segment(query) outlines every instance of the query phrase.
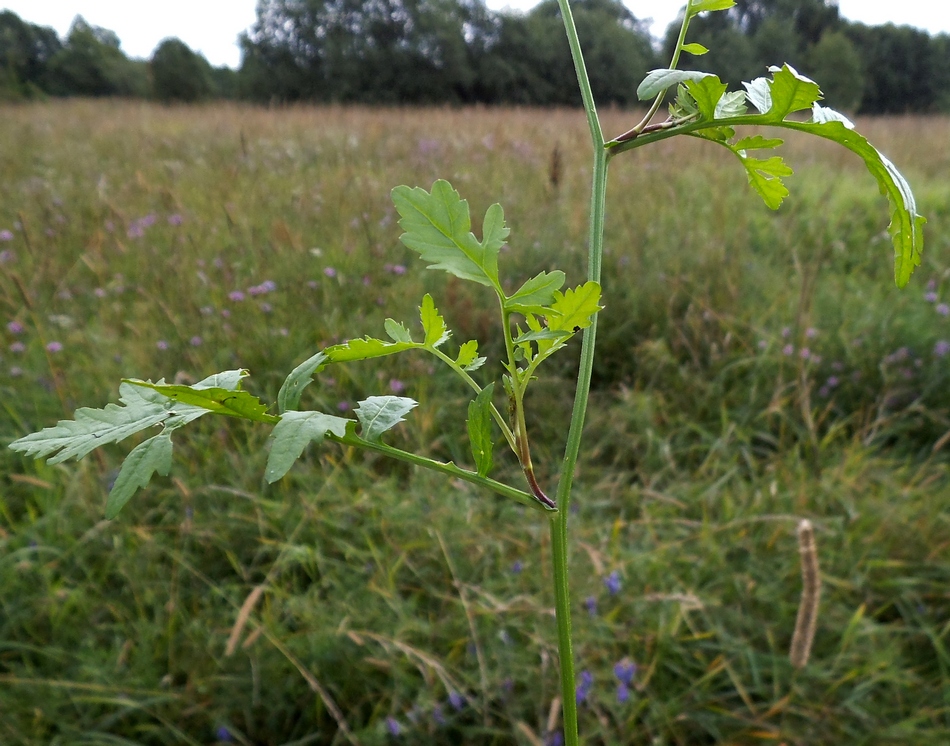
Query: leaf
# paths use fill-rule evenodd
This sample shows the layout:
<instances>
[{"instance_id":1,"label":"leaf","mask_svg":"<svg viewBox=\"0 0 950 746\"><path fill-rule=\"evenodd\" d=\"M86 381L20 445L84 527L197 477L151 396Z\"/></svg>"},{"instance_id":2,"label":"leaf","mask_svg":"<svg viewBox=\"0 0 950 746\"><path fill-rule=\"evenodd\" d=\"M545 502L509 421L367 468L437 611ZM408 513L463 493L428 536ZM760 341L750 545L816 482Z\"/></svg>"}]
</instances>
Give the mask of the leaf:
<instances>
[{"instance_id":1,"label":"leaf","mask_svg":"<svg viewBox=\"0 0 950 746\"><path fill-rule=\"evenodd\" d=\"M727 10L735 5L735 0L690 0L688 6L688 12L691 17L701 12Z\"/></svg>"},{"instance_id":2,"label":"leaf","mask_svg":"<svg viewBox=\"0 0 950 746\"><path fill-rule=\"evenodd\" d=\"M727 89L727 85L714 75L707 75L699 79L686 80L684 84L697 106L699 112L705 119L714 120L717 104Z\"/></svg>"},{"instance_id":3,"label":"leaf","mask_svg":"<svg viewBox=\"0 0 950 746\"><path fill-rule=\"evenodd\" d=\"M279 418L266 412L267 408L257 397L244 390L213 387L209 388L197 388L200 384L193 386L159 384L133 379L125 379L128 383L156 391L174 402L205 409L217 414L261 422L276 423Z\"/></svg>"},{"instance_id":4,"label":"leaf","mask_svg":"<svg viewBox=\"0 0 950 746\"><path fill-rule=\"evenodd\" d=\"M134 448L125 459L108 497L105 510L105 517L110 520L116 517L138 489L147 486L154 471L166 477L172 465L172 450L171 431L167 430L146 440Z\"/></svg>"},{"instance_id":5,"label":"leaf","mask_svg":"<svg viewBox=\"0 0 950 746\"><path fill-rule=\"evenodd\" d=\"M443 318L438 311L431 296L427 293L424 297L420 309L420 317L425 335L424 346L435 349L449 339L450 335Z\"/></svg>"},{"instance_id":6,"label":"leaf","mask_svg":"<svg viewBox=\"0 0 950 746\"><path fill-rule=\"evenodd\" d=\"M478 342L475 340L470 340L461 346L455 363L464 370L469 371L473 371L481 367L486 361L486 357L477 357Z\"/></svg>"},{"instance_id":7,"label":"leaf","mask_svg":"<svg viewBox=\"0 0 950 746\"><path fill-rule=\"evenodd\" d=\"M759 135L753 135L755 136L745 137L730 145L734 150L741 151L773 149L783 144L783 140L776 138L769 139Z\"/></svg>"},{"instance_id":8,"label":"leaf","mask_svg":"<svg viewBox=\"0 0 950 746\"><path fill-rule=\"evenodd\" d=\"M782 126L799 131L807 132L839 143L861 157L869 171L877 181L882 193L887 196L891 206L891 221L889 227L895 254L895 281L898 287L906 285L915 268L920 264L924 244L923 229L926 219L918 214L915 199L910 186L895 166L863 137L848 126L844 117L831 115L831 110L821 108L818 117L821 121L806 122L784 122Z\"/></svg>"},{"instance_id":9,"label":"leaf","mask_svg":"<svg viewBox=\"0 0 950 746\"><path fill-rule=\"evenodd\" d=\"M265 472L265 478L269 484L281 479L301 455L310 442L320 443L328 432L340 437L345 437L347 426L352 420L314 411L301 412L295 411L286 411L275 427L271 436L272 443Z\"/></svg>"},{"instance_id":10,"label":"leaf","mask_svg":"<svg viewBox=\"0 0 950 746\"><path fill-rule=\"evenodd\" d=\"M773 73L772 80L761 78L743 84L747 91L746 96L759 112L773 121L782 121L788 114L802 110L811 109L817 100L823 97L818 84L797 72L792 66L785 64L781 68L773 66L768 69Z\"/></svg>"},{"instance_id":11,"label":"leaf","mask_svg":"<svg viewBox=\"0 0 950 746\"><path fill-rule=\"evenodd\" d=\"M520 345L533 341L550 340L560 340L572 336L574 332L566 330L553 330L549 328L543 328L519 334L513 341L513 344Z\"/></svg>"},{"instance_id":12,"label":"leaf","mask_svg":"<svg viewBox=\"0 0 950 746\"><path fill-rule=\"evenodd\" d=\"M555 295L555 300L551 308L560 315L548 317L548 329L552 331L565 330L573 333L590 325L595 314L603 308L599 303L601 292L600 284L589 280L587 283L574 289L568 289L563 295L559 290Z\"/></svg>"},{"instance_id":13,"label":"leaf","mask_svg":"<svg viewBox=\"0 0 950 746\"><path fill-rule=\"evenodd\" d=\"M759 193L768 207L774 210L778 208L789 193L781 180L781 177L793 175L793 171L780 157L774 156L765 160L745 157L736 152L746 169L750 185Z\"/></svg>"},{"instance_id":14,"label":"leaf","mask_svg":"<svg viewBox=\"0 0 950 746\"><path fill-rule=\"evenodd\" d=\"M148 396L144 391L129 383L122 383L119 389L121 406L110 402L104 409L81 408L75 412L75 419L58 421L57 425L23 437L10 444L11 449L39 458L57 452L58 454L49 460L50 464L60 463L70 458L82 458L97 447L122 440L129 436L160 423L169 417L174 404L163 397Z\"/></svg>"},{"instance_id":15,"label":"leaf","mask_svg":"<svg viewBox=\"0 0 950 746\"><path fill-rule=\"evenodd\" d=\"M467 426L472 452L475 461L477 474L483 477L487 476L493 466L493 447L491 406L494 383L491 383L480 391L476 398L469 403Z\"/></svg>"},{"instance_id":16,"label":"leaf","mask_svg":"<svg viewBox=\"0 0 950 746\"><path fill-rule=\"evenodd\" d=\"M715 106L714 119L725 119L744 115L747 111L745 93L741 91L725 92Z\"/></svg>"},{"instance_id":17,"label":"leaf","mask_svg":"<svg viewBox=\"0 0 950 746\"><path fill-rule=\"evenodd\" d=\"M405 325L388 317L384 322L384 327L387 333L394 342L412 342L411 334Z\"/></svg>"},{"instance_id":18,"label":"leaf","mask_svg":"<svg viewBox=\"0 0 950 746\"><path fill-rule=\"evenodd\" d=\"M522 313L535 313L542 314L546 313L545 307L552 303L554 299L554 293L562 287L567 276L560 269L549 273L543 271L533 278L527 281L511 296L505 299L504 304L506 310Z\"/></svg>"},{"instance_id":19,"label":"leaf","mask_svg":"<svg viewBox=\"0 0 950 746\"><path fill-rule=\"evenodd\" d=\"M365 440L372 442L378 441L382 434L404 420L403 416L418 405L412 398L393 396L372 396L358 403L358 407L354 410L362 426L361 437Z\"/></svg>"},{"instance_id":20,"label":"leaf","mask_svg":"<svg viewBox=\"0 0 950 746\"><path fill-rule=\"evenodd\" d=\"M486 214L483 231L484 242L480 244L471 232L471 221L468 203L444 180L436 180L430 193L419 187L398 186L392 190L392 199L401 217L399 224L405 232L400 238L404 245L420 254L421 258L429 263L430 269L442 269L458 277L499 289L497 261L499 251L508 233L500 206L493 205Z\"/></svg>"},{"instance_id":21,"label":"leaf","mask_svg":"<svg viewBox=\"0 0 950 746\"><path fill-rule=\"evenodd\" d=\"M326 354L321 351L312 356L297 366L286 378L279 391L277 399L278 405L278 411L282 414L288 410L296 408L300 400L304 388L312 382L312 375L323 367L328 361Z\"/></svg>"},{"instance_id":22,"label":"leaf","mask_svg":"<svg viewBox=\"0 0 950 746\"><path fill-rule=\"evenodd\" d=\"M649 72L637 88L637 95L640 100L647 100L652 98L674 85L688 80L697 81L712 74L696 71L665 69L656 69Z\"/></svg>"},{"instance_id":23,"label":"leaf","mask_svg":"<svg viewBox=\"0 0 950 746\"><path fill-rule=\"evenodd\" d=\"M684 51L695 56L701 56L709 52L709 49L698 43L689 43L681 46L682 51Z\"/></svg>"},{"instance_id":24,"label":"leaf","mask_svg":"<svg viewBox=\"0 0 950 746\"><path fill-rule=\"evenodd\" d=\"M357 361L390 355L411 349L419 349L425 347L421 343L411 342L387 342L369 337L350 340L345 343L329 347L324 350L327 360L332 363Z\"/></svg>"},{"instance_id":25,"label":"leaf","mask_svg":"<svg viewBox=\"0 0 950 746\"><path fill-rule=\"evenodd\" d=\"M202 389L219 388L231 390L236 390L240 388L240 382L249 375L248 371L244 369L235 369L214 374L192 385L191 388L196 389Z\"/></svg>"}]
</instances>

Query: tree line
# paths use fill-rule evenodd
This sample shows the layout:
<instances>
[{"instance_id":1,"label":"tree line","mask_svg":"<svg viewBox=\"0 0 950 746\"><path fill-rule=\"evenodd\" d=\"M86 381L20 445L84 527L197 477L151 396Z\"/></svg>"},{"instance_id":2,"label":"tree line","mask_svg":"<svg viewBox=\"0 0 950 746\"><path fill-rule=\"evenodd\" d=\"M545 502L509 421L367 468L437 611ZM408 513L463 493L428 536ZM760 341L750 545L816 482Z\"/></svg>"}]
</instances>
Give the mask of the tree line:
<instances>
[{"instance_id":1,"label":"tree line","mask_svg":"<svg viewBox=\"0 0 950 746\"><path fill-rule=\"evenodd\" d=\"M239 69L216 67L175 37L161 42L148 61L128 58L114 32L87 23L78 15L64 40L52 29L28 23L9 11L0 12L0 101L52 96L119 96L190 102L221 98L273 103L306 101L377 104L463 104L580 105L570 54L563 32L557 0L544 0L527 14L489 11L482 0L258 0L256 24L239 38L243 58ZM907 26L869 26L844 20L828 0L737 0L734 9L695 20L691 36L712 50L699 58L684 54L681 66L714 72L736 89L741 81L764 75L769 64L789 63L820 82L829 106L862 113L950 112L950 35L933 36ZM600 103L626 106L636 103L636 87L648 70L667 65L679 26L672 25L663 40L653 40L646 25L618 0L577 0L572 4L595 95Z\"/></svg>"}]
</instances>

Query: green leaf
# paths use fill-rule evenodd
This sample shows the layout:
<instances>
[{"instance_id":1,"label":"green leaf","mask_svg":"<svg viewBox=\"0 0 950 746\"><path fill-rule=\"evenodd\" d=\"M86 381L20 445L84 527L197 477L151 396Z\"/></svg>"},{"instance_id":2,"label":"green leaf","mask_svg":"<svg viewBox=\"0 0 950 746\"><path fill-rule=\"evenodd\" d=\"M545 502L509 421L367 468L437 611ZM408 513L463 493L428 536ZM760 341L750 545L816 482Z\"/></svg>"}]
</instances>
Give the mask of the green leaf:
<instances>
[{"instance_id":1,"label":"green leaf","mask_svg":"<svg viewBox=\"0 0 950 746\"><path fill-rule=\"evenodd\" d=\"M505 299L504 304L506 310L522 313L533 313L542 314L546 313L545 307L552 303L554 299L554 293L562 287L566 278L564 272L556 270L550 273L543 271L533 278L527 281L511 296Z\"/></svg>"},{"instance_id":2,"label":"green leaf","mask_svg":"<svg viewBox=\"0 0 950 746\"><path fill-rule=\"evenodd\" d=\"M450 338L450 334L443 318L438 311L431 296L427 293L424 297L420 309L420 316L425 336L424 345L430 348L437 348Z\"/></svg>"},{"instance_id":3,"label":"green leaf","mask_svg":"<svg viewBox=\"0 0 950 746\"><path fill-rule=\"evenodd\" d=\"M372 442L378 441L382 434L404 420L404 415L417 406L417 402L410 398L394 396L372 396L358 403L358 407L354 410L362 426L361 437L365 440Z\"/></svg>"},{"instance_id":4,"label":"green leaf","mask_svg":"<svg viewBox=\"0 0 950 746\"><path fill-rule=\"evenodd\" d=\"M725 119L744 115L747 111L746 100L746 95L743 91L725 92L715 106L714 119Z\"/></svg>"},{"instance_id":5,"label":"green leaf","mask_svg":"<svg viewBox=\"0 0 950 746\"><path fill-rule=\"evenodd\" d=\"M915 268L920 264L924 243L923 229L926 219L918 214L915 199L910 186L895 166L863 137L852 129L847 119L832 110L819 107L818 113L813 112L813 122L785 122L782 126L799 131L807 132L839 143L861 157L869 171L877 181L882 193L886 195L891 205L891 221L889 227L895 254L895 281L899 288L906 285Z\"/></svg>"},{"instance_id":6,"label":"green leaf","mask_svg":"<svg viewBox=\"0 0 950 746\"><path fill-rule=\"evenodd\" d=\"M405 325L388 317L384 322L384 326L385 330L392 340L396 342L412 343L411 334Z\"/></svg>"},{"instance_id":7,"label":"green leaf","mask_svg":"<svg viewBox=\"0 0 950 746\"><path fill-rule=\"evenodd\" d=\"M656 69L649 72L637 88L637 95L640 100L649 100L672 86L685 81L698 81L712 74L696 71L669 69Z\"/></svg>"},{"instance_id":8,"label":"green leaf","mask_svg":"<svg viewBox=\"0 0 950 746\"><path fill-rule=\"evenodd\" d=\"M110 403L104 409L80 408L75 413L75 419L58 421L57 425L19 439L10 444L10 449L39 458L57 452L59 453L48 461L51 465L72 458L82 458L97 447L122 440L136 433L161 423L172 414L174 403L157 395L150 395L143 390L129 383L121 383L119 390L122 406Z\"/></svg>"},{"instance_id":9,"label":"green leaf","mask_svg":"<svg viewBox=\"0 0 950 746\"><path fill-rule=\"evenodd\" d=\"M682 51L686 52L695 56L701 56L709 52L709 49L698 43L689 43L681 46Z\"/></svg>"},{"instance_id":10,"label":"green leaf","mask_svg":"<svg viewBox=\"0 0 950 746\"><path fill-rule=\"evenodd\" d=\"M444 180L436 180L430 193L419 187L398 186L392 190L392 199L401 217L399 224L405 232L400 238L407 247L419 253L423 260L430 262L429 268L442 269L462 279L470 280L500 290L497 265L498 253L508 233L500 206L494 205L486 213L483 230L484 241L480 244L471 231L471 221L468 203Z\"/></svg>"},{"instance_id":11,"label":"green leaf","mask_svg":"<svg viewBox=\"0 0 950 746\"><path fill-rule=\"evenodd\" d=\"M110 520L116 517L138 489L147 486L154 471L166 477L172 465L172 450L171 431L167 430L146 440L134 448L125 459L108 497L104 516Z\"/></svg>"},{"instance_id":12,"label":"green leaf","mask_svg":"<svg viewBox=\"0 0 950 746\"><path fill-rule=\"evenodd\" d=\"M773 149L783 144L783 140L776 138L766 138L760 135L753 135L755 136L745 137L730 145L734 150L741 151Z\"/></svg>"},{"instance_id":13,"label":"green leaf","mask_svg":"<svg viewBox=\"0 0 950 746\"><path fill-rule=\"evenodd\" d=\"M781 68L773 66L768 69L773 73L772 79L758 78L749 83L744 83L749 101L763 114L773 121L782 121L788 114L798 111L810 109L822 95L818 84L797 72L792 66L785 64Z\"/></svg>"},{"instance_id":14,"label":"green leaf","mask_svg":"<svg viewBox=\"0 0 950 746\"><path fill-rule=\"evenodd\" d=\"M282 478L301 455L310 442L320 443L328 432L340 437L345 437L347 424L354 421L314 411L301 412L295 411L286 411L275 427L271 436L272 443L265 472L265 478L270 484Z\"/></svg>"},{"instance_id":15,"label":"green leaf","mask_svg":"<svg viewBox=\"0 0 950 746\"><path fill-rule=\"evenodd\" d=\"M727 10L735 5L735 0L689 0L687 11L690 17L694 16L699 13L707 11L714 11Z\"/></svg>"},{"instance_id":16,"label":"green leaf","mask_svg":"<svg viewBox=\"0 0 950 746\"><path fill-rule=\"evenodd\" d=\"M385 356L411 349L420 349L424 347L421 343L411 342L387 342L369 337L350 340L345 343L329 347L324 350L327 360L332 363L357 361Z\"/></svg>"},{"instance_id":17,"label":"green leaf","mask_svg":"<svg viewBox=\"0 0 950 746\"><path fill-rule=\"evenodd\" d=\"M266 413L267 407L255 396L244 390L213 387L209 388L199 388L204 382L192 386L159 384L133 379L125 379L128 383L156 391L174 402L205 409L217 414L261 422L276 423L280 418Z\"/></svg>"},{"instance_id":18,"label":"green leaf","mask_svg":"<svg viewBox=\"0 0 950 746\"><path fill-rule=\"evenodd\" d=\"M493 466L493 448L491 408L494 383L491 383L480 391L476 398L469 403L467 426L471 447L478 475L483 477L487 476Z\"/></svg>"},{"instance_id":19,"label":"green leaf","mask_svg":"<svg viewBox=\"0 0 950 746\"><path fill-rule=\"evenodd\" d=\"M236 390L240 388L241 381L249 375L248 371L244 369L235 369L214 374L192 385L191 388L196 389L205 389L218 388L230 390Z\"/></svg>"},{"instance_id":20,"label":"green leaf","mask_svg":"<svg viewBox=\"0 0 950 746\"><path fill-rule=\"evenodd\" d=\"M475 340L471 340L461 345L456 362L458 366L467 371L473 371L481 367L486 361L486 357L477 357L478 342Z\"/></svg>"},{"instance_id":21,"label":"green leaf","mask_svg":"<svg viewBox=\"0 0 950 746\"><path fill-rule=\"evenodd\" d=\"M601 292L600 284L589 280L587 283L574 289L568 289L563 295L559 290L555 295L555 300L551 308L559 315L548 317L548 330L553 331L566 330L572 333L590 326L594 315L603 308L599 303Z\"/></svg>"},{"instance_id":22,"label":"green leaf","mask_svg":"<svg viewBox=\"0 0 950 746\"><path fill-rule=\"evenodd\" d=\"M746 169L750 185L759 193L769 208L778 209L784 199L789 193L781 180L782 177L793 175L792 169L778 156L774 156L765 160L744 157L737 152L737 156L739 157Z\"/></svg>"},{"instance_id":23,"label":"green leaf","mask_svg":"<svg viewBox=\"0 0 950 746\"><path fill-rule=\"evenodd\" d=\"M716 76L707 74L703 78L686 80L684 84L697 106L699 112L704 119L715 119L717 104L727 89L727 85Z\"/></svg>"},{"instance_id":24,"label":"green leaf","mask_svg":"<svg viewBox=\"0 0 950 746\"><path fill-rule=\"evenodd\" d=\"M312 382L312 376L329 362L325 353L321 351L312 356L293 369L280 388L277 399L279 413L296 408L300 400L304 388Z\"/></svg>"},{"instance_id":25,"label":"green leaf","mask_svg":"<svg viewBox=\"0 0 950 746\"><path fill-rule=\"evenodd\" d=\"M552 340L560 340L572 336L574 332L566 330L553 330L549 328L543 328L526 332L520 334L513 340L513 344L520 345L533 341Z\"/></svg>"}]
</instances>

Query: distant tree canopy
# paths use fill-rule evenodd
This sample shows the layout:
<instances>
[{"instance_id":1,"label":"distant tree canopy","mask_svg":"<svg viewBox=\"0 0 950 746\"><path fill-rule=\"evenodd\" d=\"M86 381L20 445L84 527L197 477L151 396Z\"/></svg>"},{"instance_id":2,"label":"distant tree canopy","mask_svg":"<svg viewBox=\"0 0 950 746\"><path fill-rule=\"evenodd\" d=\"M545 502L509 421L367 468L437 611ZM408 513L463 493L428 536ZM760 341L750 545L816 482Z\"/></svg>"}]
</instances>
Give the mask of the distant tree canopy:
<instances>
[{"instance_id":1,"label":"distant tree canopy","mask_svg":"<svg viewBox=\"0 0 950 746\"><path fill-rule=\"evenodd\" d=\"M0 12L0 101L55 95L150 97L166 102L234 98L270 103L302 101L383 104L465 104L579 105L580 100L557 0L543 0L527 14L489 11L482 0L258 0L256 24L239 39L243 54L241 69L216 68L178 39L164 39L149 61L128 59L114 32L88 24L78 15L64 41L52 29L29 24L10 11ZM820 83L829 106L862 113L950 112L950 37L892 25L872 27L845 21L831 0L737 0L732 10L694 19L689 36L712 50L704 56L683 55L682 66L716 73L733 88L766 72L769 65L788 62ZM667 65L680 24L673 23L662 42L652 40L646 27L618 0L573 0L572 6L596 98L601 104L635 105L637 85L648 70Z\"/></svg>"}]
</instances>

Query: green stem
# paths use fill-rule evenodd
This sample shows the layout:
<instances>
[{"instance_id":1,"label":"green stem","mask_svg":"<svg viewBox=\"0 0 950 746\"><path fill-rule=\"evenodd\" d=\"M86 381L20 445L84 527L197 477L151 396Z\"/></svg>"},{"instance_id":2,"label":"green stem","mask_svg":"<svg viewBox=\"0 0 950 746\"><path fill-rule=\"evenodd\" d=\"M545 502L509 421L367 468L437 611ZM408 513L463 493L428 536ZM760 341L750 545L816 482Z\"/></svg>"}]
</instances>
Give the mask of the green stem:
<instances>
[{"instance_id":1,"label":"green stem","mask_svg":"<svg viewBox=\"0 0 950 746\"><path fill-rule=\"evenodd\" d=\"M593 366L597 321L597 316L584 332L579 372L572 416L556 499L558 510L550 523L559 655L561 677L564 737L566 746L579 746L573 650L571 630L567 527L573 478L580 446ZM590 219L588 279L599 283L601 274L607 166L608 155L577 33L568 0L558 0L588 121L594 154Z\"/></svg>"},{"instance_id":2,"label":"green stem","mask_svg":"<svg viewBox=\"0 0 950 746\"><path fill-rule=\"evenodd\" d=\"M351 434L341 437L328 432L326 438L342 444L376 452L398 460L445 474L480 486L542 512L553 512L553 508L543 504L530 494L490 478L481 476L476 473L462 469L453 463L440 462L377 442L368 441Z\"/></svg>"}]
</instances>

